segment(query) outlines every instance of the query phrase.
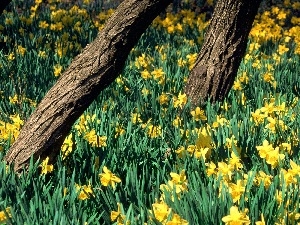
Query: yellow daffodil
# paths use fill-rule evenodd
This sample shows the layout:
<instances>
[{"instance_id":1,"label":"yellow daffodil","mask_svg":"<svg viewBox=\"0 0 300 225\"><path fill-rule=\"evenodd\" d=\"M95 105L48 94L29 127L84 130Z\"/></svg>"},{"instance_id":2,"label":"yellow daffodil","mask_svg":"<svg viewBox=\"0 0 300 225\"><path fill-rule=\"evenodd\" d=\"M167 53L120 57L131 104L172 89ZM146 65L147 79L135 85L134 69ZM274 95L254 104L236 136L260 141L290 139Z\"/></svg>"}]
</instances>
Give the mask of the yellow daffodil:
<instances>
[{"instance_id":1,"label":"yellow daffodil","mask_svg":"<svg viewBox=\"0 0 300 225\"><path fill-rule=\"evenodd\" d=\"M139 123L143 122L142 121L140 117L140 114L138 113L132 113L131 116L131 120L133 124Z\"/></svg>"},{"instance_id":2,"label":"yellow daffodil","mask_svg":"<svg viewBox=\"0 0 300 225\"><path fill-rule=\"evenodd\" d=\"M187 220L186 222L186 220L181 218L178 214L173 214L172 219L170 221L166 222L166 225L187 225L189 224Z\"/></svg>"},{"instance_id":3,"label":"yellow daffodil","mask_svg":"<svg viewBox=\"0 0 300 225\"><path fill-rule=\"evenodd\" d=\"M48 164L49 160L49 157L47 157L47 158L43 160L40 166L41 166L42 170L41 169L41 174L45 174L50 173L53 171L53 166L52 164Z\"/></svg>"},{"instance_id":4,"label":"yellow daffodil","mask_svg":"<svg viewBox=\"0 0 300 225\"><path fill-rule=\"evenodd\" d=\"M160 105L162 105L167 104L169 99L167 94L166 93L162 93L157 99L159 101Z\"/></svg>"},{"instance_id":5,"label":"yellow daffodil","mask_svg":"<svg viewBox=\"0 0 300 225\"><path fill-rule=\"evenodd\" d=\"M116 221L117 223L117 225L125 225L124 221L125 221L126 218L124 214L122 214L121 209L121 203L117 203L118 208L117 211L111 211L111 213L110 217L112 222ZM126 225L128 225L131 223L128 221L127 220Z\"/></svg>"},{"instance_id":6,"label":"yellow daffodil","mask_svg":"<svg viewBox=\"0 0 300 225\"><path fill-rule=\"evenodd\" d=\"M78 198L80 200L85 200L89 198L90 198L91 195L93 195L93 191L92 190L91 185L85 185L81 186L77 184L75 184L76 190L78 193L79 191Z\"/></svg>"},{"instance_id":7,"label":"yellow daffodil","mask_svg":"<svg viewBox=\"0 0 300 225\"><path fill-rule=\"evenodd\" d=\"M246 184L244 180L237 180L237 181L236 185L235 183L229 183L229 193L230 193L234 203L239 201L241 197L244 193L245 192L245 188Z\"/></svg>"},{"instance_id":8,"label":"yellow daffodil","mask_svg":"<svg viewBox=\"0 0 300 225\"><path fill-rule=\"evenodd\" d=\"M206 172L208 177L209 176L216 174L217 170L217 168L215 164L216 163L210 162L205 164L207 167Z\"/></svg>"},{"instance_id":9,"label":"yellow daffodil","mask_svg":"<svg viewBox=\"0 0 300 225\"><path fill-rule=\"evenodd\" d=\"M151 72L151 74L155 80L159 80L163 79L165 74L162 68L158 68L154 70Z\"/></svg>"},{"instance_id":10,"label":"yellow daffodil","mask_svg":"<svg viewBox=\"0 0 300 225\"><path fill-rule=\"evenodd\" d=\"M199 120L203 121L206 121L207 120L207 116L206 118L204 110L200 109L200 107L196 107L195 110L191 111L191 115L192 115L195 121L201 121Z\"/></svg>"},{"instance_id":11,"label":"yellow daffodil","mask_svg":"<svg viewBox=\"0 0 300 225\"><path fill-rule=\"evenodd\" d=\"M149 137L154 138L160 137L162 135L162 131L161 126L157 125L159 126L156 126L151 124L145 127L147 127L147 133Z\"/></svg>"},{"instance_id":12,"label":"yellow daffodil","mask_svg":"<svg viewBox=\"0 0 300 225\"><path fill-rule=\"evenodd\" d=\"M279 152L279 147L276 147L275 149L269 152L268 153L266 157L266 162L271 165L273 169L276 167L277 167L278 163L285 158L285 155L280 153Z\"/></svg>"},{"instance_id":13,"label":"yellow daffodil","mask_svg":"<svg viewBox=\"0 0 300 225\"><path fill-rule=\"evenodd\" d=\"M273 176L265 174L263 171L259 171L257 175L255 180L257 181L258 185L260 185L260 183L263 183L265 188L268 189L272 183L272 180Z\"/></svg>"},{"instance_id":14,"label":"yellow daffodil","mask_svg":"<svg viewBox=\"0 0 300 225\"><path fill-rule=\"evenodd\" d=\"M93 147L104 147L106 146L106 142L107 138L106 136L99 136L97 135L95 130L93 128L92 130L86 133L84 137Z\"/></svg>"},{"instance_id":15,"label":"yellow daffodil","mask_svg":"<svg viewBox=\"0 0 300 225\"><path fill-rule=\"evenodd\" d=\"M54 69L54 74L56 77L60 75L62 71L62 69L63 69L61 65L56 65L52 68Z\"/></svg>"},{"instance_id":16,"label":"yellow daffodil","mask_svg":"<svg viewBox=\"0 0 300 225\"><path fill-rule=\"evenodd\" d=\"M269 145L269 143L266 139L265 141L264 139L263 144L262 146L256 146L256 148L259 152L260 157L262 158L266 158L268 153L273 150L274 150L274 149L270 143Z\"/></svg>"},{"instance_id":17,"label":"yellow daffodil","mask_svg":"<svg viewBox=\"0 0 300 225\"><path fill-rule=\"evenodd\" d=\"M11 216L10 207L8 207L4 210L6 211L0 211L0 224L5 223L6 222L8 218L7 219L7 214L10 218Z\"/></svg>"},{"instance_id":18,"label":"yellow daffodil","mask_svg":"<svg viewBox=\"0 0 300 225\"><path fill-rule=\"evenodd\" d=\"M144 69L141 73L141 77L144 79L148 79L152 78L152 76L148 70Z\"/></svg>"},{"instance_id":19,"label":"yellow daffodil","mask_svg":"<svg viewBox=\"0 0 300 225\"><path fill-rule=\"evenodd\" d=\"M236 206L232 206L230 209L230 214L222 218L222 221L225 222L225 225L246 225L250 224L250 222L249 218L246 214L246 212L240 212Z\"/></svg>"},{"instance_id":20,"label":"yellow daffodil","mask_svg":"<svg viewBox=\"0 0 300 225\"><path fill-rule=\"evenodd\" d=\"M183 108L183 107L187 102L187 98L186 94L182 94L181 91L178 95L178 97L174 97L173 100L175 109L176 108L178 107Z\"/></svg>"},{"instance_id":21,"label":"yellow daffodil","mask_svg":"<svg viewBox=\"0 0 300 225\"><path fill-rule=\"evenodd\" d=\"M121 179L114 174L105 166L104 165L103 170L104 173L99 174L101 183L104 186L113 186L111 187L115 188L116 183L120 183L121 181Z\"/></svg>"},{"instance_id":22,"label":"yellow daffodil","mask_svg":"<svg viewBox=\"0 0 300 225\"><path fill-rule=\"evenodd\" d=\"M73 144L74 144L72 140L73 139L72 134L72 133L68 135L64 141L62 146L61 147L62 158L63 160L71 153L73 148Z\"/></svg>"},{"instance_id":23,"label":"yellow daffodil","mask_svg":"<svg viewBox=\"0 0 300 225\"><path fill-rule=\"evenodd\" d=\"M159 202L152 204L152 209L154 214L153 216L160 222L166 222L166 221L168 217L171 212L171 208L169 208L169 207L165 202L161 201L162 202ZM152 211L149 212L152 214Z\"/></svg>"},{"instance_id":24,"label":"yellow daffodil","mask_svg":"<svg viewBox=\"0 0 300 225\"><path fill-rule=\"evenodd\" d=\"M255 222L255 225L266 225L266 223L264 219L263 213L261 213L261 221L259 221Z\"/></svg>"}]
</instances>

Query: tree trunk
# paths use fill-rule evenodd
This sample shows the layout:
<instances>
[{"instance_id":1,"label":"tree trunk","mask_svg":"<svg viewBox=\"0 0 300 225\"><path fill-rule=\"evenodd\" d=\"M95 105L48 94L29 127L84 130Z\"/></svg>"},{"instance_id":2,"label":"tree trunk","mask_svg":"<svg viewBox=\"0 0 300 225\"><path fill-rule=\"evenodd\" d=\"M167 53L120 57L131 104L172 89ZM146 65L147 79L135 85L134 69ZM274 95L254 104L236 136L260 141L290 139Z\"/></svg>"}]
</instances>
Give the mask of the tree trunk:
<instances>
[{"instance_id":1,"label":"tree trunk","mask_svg":"<svg viewBox=\"0 0 300 225\"><path fill-rule=\"evenodd\" d=\"M26 122L18 137L9 150L5 157L5 161L10 164L14 162L14 167L15 171L20 172L23 167L27 168L32 154L34 160L43 159L49 156L50 162L54 162L60 150L60 148L65 138L70 131L73 124L99 94L102 90L112 83L120 73L124 66L128 55L141 36L157 15L170 4L173 0L126 0L121 3L107 23L105 27L93 42L84 48L83 52L76 57L54 86L48 92L44 98L37 107L35 111Z\"/></svg>"},{"instance_id":2,"label":"tree trunk","mask_svg":"<svg viewBox=\"0 0 300 225\"><path fill-rule=\"evenodd\" d=\"M212 102L221 101L226 97L232 86L238 70L241 61L246 51L248 36L259 7L261 0L218 0L208 29L206 33L204 42L197 59L195 65L190 74L186 85L184 91L190 99L192 106L202 103L208 100L209 97Z\"/></svg>"}]
</instances>

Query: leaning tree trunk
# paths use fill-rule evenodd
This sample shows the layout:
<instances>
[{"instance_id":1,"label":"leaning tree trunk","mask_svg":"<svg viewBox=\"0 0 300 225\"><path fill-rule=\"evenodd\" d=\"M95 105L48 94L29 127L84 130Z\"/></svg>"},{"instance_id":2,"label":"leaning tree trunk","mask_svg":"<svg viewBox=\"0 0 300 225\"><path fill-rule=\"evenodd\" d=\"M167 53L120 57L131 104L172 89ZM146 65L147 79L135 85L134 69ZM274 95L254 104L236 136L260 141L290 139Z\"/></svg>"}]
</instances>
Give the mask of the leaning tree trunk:
<instances>
[{"instance_id":1,"label":"leaning tree trunk","mask_svg":"<svg viewBox=\"0 0 300 225\"><path fill-rule=\"evenodd\" d=\"M190 74L186 85L184 91L190 99L193 106L205 102L209 97L212 102L224 99L227 95L232 86L238 70L241 61L246 51L248 36L259 7L261 0L218 0L208 29L206 33L204 42L197 59L195 65Z\"/></svg>"},{"instance_id":2,"label":"leaning tree trunk","mask_svg":"<svg viewBox=\"0 0 300 225\"><path fill-rule=\"evenodd\" d=\"M120 73L124 66L128 55L141 36L157 15L170 4L173 0L126 0L121 3L107 23L105 27L93 42L84 48L83 52L76 57L68 68L57 82L49 91L25 124L15 142L11 147L5 157L5 161L10 164L13 163L15 171L20 172L23 167L27 168L32 155L34 160L43 159L49 156L50 162L54 162L56 157L65 138L70 131L73 124L99 94L105 88L113 82Z\"/></svg>"}]
</instances>

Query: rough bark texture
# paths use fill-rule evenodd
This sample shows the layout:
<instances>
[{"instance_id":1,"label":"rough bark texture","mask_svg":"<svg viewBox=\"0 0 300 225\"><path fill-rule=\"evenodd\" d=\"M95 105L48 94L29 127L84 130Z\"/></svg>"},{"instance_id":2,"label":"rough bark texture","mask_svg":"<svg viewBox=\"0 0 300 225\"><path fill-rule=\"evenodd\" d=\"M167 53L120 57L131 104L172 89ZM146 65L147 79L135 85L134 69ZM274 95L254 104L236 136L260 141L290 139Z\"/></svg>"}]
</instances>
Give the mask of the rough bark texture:
<instances>
[{"instance_id":1,"label":"rough bark texture","mask_svg":"<svg viewBox=\"0 0 300 225\"><path fill-rule=\"evenodd\" d=\"M59 154L60 148L66 136L70 131L73 124L99 94L101 91L114 81L123 68L128 55L140 37L158 14L172 2L172 0L125 0L119 6L107 23L104 29L100 32L95 40L84 49L82 53L77 56L55 85L51 88L27 121L21 131L19 136L8 152L5 159L8 164L14 163L14 167L15 171L19 172L28 166L31 155L33 155L34 160L43 159L49 156L50 162L54 162L57 155Z\"/></svg>"},{"instance_id":2,"label":"rough bark texture","mask_svg":"<svg viewBox=\"0 0 300 225\"><path fill-rule=\"evenodd\" d=\"M224 99L227 95L232 86L241 61L246 51L248 36L259 7L261 0L218 0L208 29L206 33L204 42L197 59L195 65L190 74L186 85L184 91L190 99L193 106L206 101L209 97L212 102Z\"/></svg>"}]
</instances>

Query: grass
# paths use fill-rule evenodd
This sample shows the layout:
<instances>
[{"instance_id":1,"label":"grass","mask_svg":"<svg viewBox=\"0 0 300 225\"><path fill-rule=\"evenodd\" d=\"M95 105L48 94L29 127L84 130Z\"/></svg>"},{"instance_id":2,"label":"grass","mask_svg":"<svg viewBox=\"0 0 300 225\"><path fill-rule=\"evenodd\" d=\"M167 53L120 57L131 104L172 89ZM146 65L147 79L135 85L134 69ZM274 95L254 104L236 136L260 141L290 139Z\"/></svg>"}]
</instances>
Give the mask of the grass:
<instances>
[{"instance_id":1,"label":"grass","mask_svg":"<svg viewBox=\"0 0 300 225\"><path fill-rule=\"evenodd\" d=\"M300 223L299 200L299 116L299 55L300 51L299 32L299 4L295 1L288 1L260 11L249 36L248 50L241 65L233 87L225 101L214 105L208 104L192 111L182 90L201 46L208 23L205 14L198 15L188 10L183 10L176 14L167 13L165 18L157 18L142 37L129 56L123 71L116 81L101 93L73 127L62 148L60 157L55 165L48 165L47 161L32 162L28 173L18 177L2 160L10 145L15 141L24 122L71 61L87 43L91 42L103 27L112 10L103 11L92 1L84 1L77 6L57 1L50 1L46 4L39 1L15 1L9 10L0 17L0 40L6 41L6 48L0 51L0 69L1 73L0 92L0 193L0 224L127 224L216 224L296 224Z\"/></svg>"}]
</instances>

